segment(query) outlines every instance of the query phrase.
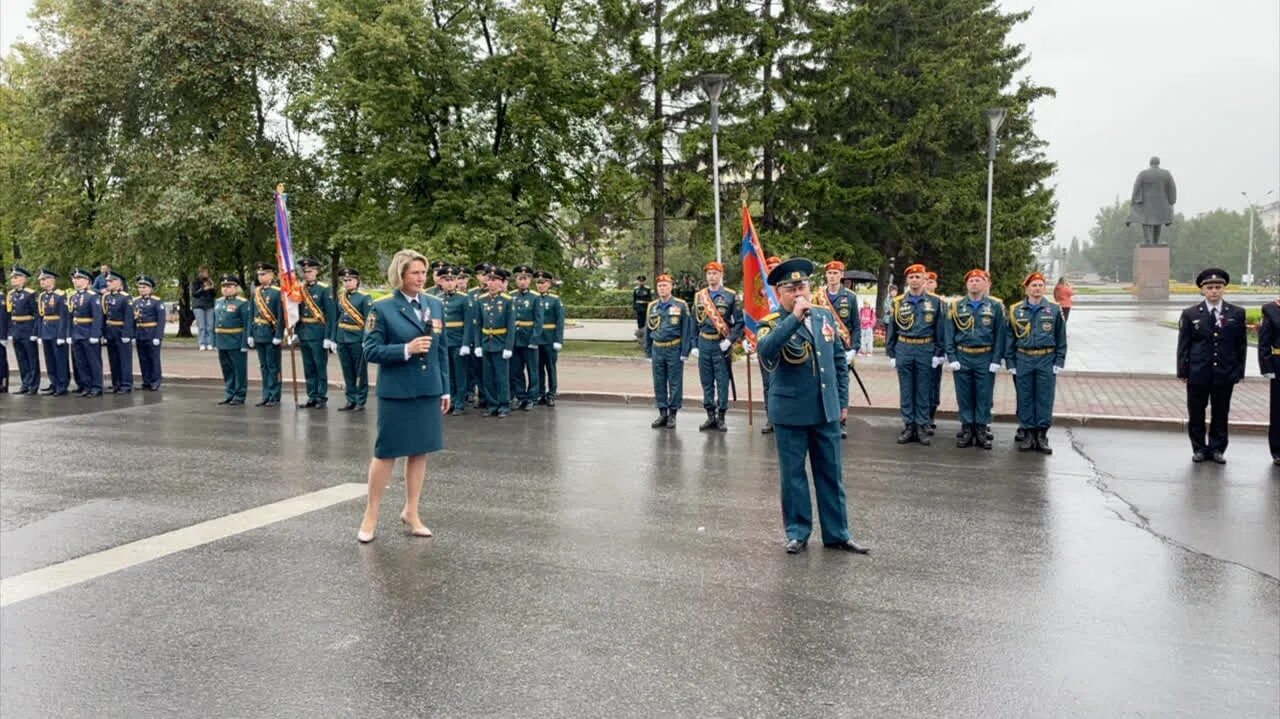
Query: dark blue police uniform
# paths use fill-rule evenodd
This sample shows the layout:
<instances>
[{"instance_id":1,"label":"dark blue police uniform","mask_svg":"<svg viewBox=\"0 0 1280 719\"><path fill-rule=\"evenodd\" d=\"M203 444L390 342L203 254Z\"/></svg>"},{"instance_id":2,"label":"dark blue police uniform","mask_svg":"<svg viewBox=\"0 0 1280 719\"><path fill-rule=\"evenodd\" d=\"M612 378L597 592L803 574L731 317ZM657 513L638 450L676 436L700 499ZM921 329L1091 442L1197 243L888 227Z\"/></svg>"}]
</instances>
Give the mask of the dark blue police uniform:
<instances>
[{"instance_id":1,"label":"dark blue police uniform","mask_svg":"<svg viewBox=\"0 0 1280 719\"><path fill-rule=\"evenodd\" d=\"M1274 464L1280 465L1280 381L1275 377L1280 366L1280 298L1265 304L1261 309L1261 319L1258 331L1258 357L1260 373L1269 378L1270 391L1269 406L1270 416L1268 437L1270 451Z\"/></svg>"},{"instance_id":2,"label":"dark blue police uniform","mask_svg":"<svg viewBox=\"0 0 1280 719\"><path fill-rule=\"evenodd\" d=\"M134 314L134 342L138 356L143 389L151 391L159 391L162 378L161 351L166 321L166 310L163 301L154 295L139 297L133 302ZM155 288L155 282L150 276L140 275L135 280L135 285L140 288L144 286Z\"/></svg>"},{"instance_id":3,"label":"dark blue police uniform","mask_svg":"<svg viewBox=\"0 0 1280 719\"><path fill-rule=\"evenodd\" d=\"M40 372L38 322L39 307L36 293L25 286L21 289L13 288L5 295L9 321L7 336L14 353L19 372L21 388L13 394L35 394L39 392ZM30 278L32 273L20 266L14 266L10 277Z\"/></svg>"},{"instance_id":4,"label":"dark blue police uniform","mask_svg":"<svg viewBox=\"0 0 1280 719\"><path fill-rule=\"evenodd\" d=\"M1224 454L1228 444L1228 419L1234 386L1244 377L1248 346L1245 309L1223 300L1214 308L1205 300L1183 310L1179 320L1177 352L1177 376L1186 382L1188 414L1188 431L1193 450L1193 461L1199 462L1210 459L1218 463L1225 463ZM1197 276L1197 285L1201 287L1209 283L1229 284L1229 275L1223 270L1210 267ZM1211 407L1207 443L1205 429L1206 405Z\"/></svg>"},{"instance_id":5,"label":"dark blue police uniform","mask_svg":"<svg viewBox=\"0 0 1280 719\"><path fill-rule=\"evenodd\" d=\"M41 341L45 363L45 368L50 384L40 392L56 396L67 395L70 382L70 363L68 342L69 338L70 316L65 294L56 288L40 292L38 298L39 316L37 332ZM56 281L60 275L48 268L42 268L40 274L42 280L47 278Z\"/></svg>"},{"instance_id":6,"label":"dark blue police uniform","mask_svg":"<svg viewBox=\"0 0 1280 719\"><path fill-rule=\"evenodd\" d=\"M104 326L101 296L86 285L85 289L74 292L69 301L71 320L70 334L73 358L74 378L81 397L97 397L103 394L102 342ZM93 272L83 268L78 268L72 273L73 280L79 278L92 280Z\"/></svg>"},{"instance_id":7,"label":"dark blue police uniform","mask_svg":"<svg viewBox=\"0 0 1280 719\"><path fill-rule=\"evenodd\" d=\"M135 332L132 299L124 290L109 291L102 297L104 324L104 337L111 376L111 393L128 393L132 391L133 375L131 343ZM124 277L113 270L108 273L108 277L118 279L123 285Z\"/></svg>"}]
</instances>

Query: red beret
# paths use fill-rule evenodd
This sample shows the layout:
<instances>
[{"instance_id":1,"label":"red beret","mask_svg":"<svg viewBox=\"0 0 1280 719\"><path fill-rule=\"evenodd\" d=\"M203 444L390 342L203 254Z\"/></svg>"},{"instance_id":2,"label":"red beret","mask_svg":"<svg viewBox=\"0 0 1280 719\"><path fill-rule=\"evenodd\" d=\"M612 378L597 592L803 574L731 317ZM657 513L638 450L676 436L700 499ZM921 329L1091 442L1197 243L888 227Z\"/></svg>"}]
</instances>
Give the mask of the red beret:
<instances>
[{"instance_id":1,"label":"red beret","mask_svg":"<svg viewBox=\"0 0 1280 719\"><path fill-rule=\"evenodd\" d=\"M1045 283L1045 276L1040 271L1036 271L1029 274L1025 279L1023 283L1024 288L1034 281L1038 280Z\"/></svg>"},{"instance_id":2,"label":"red beret","mask_svg":"<svg viewBox=\"0 0 1280 719\"><path fill-rule=\"evenodd\" d=\"M842 261L836 260L828 262L825 266L825 270L834 270L845 271L845 265Z\"/></svg>"},{"instance_id":3,"label":"red beret","mask_svg":"<svg viewBox=\"0 0 1280 719\"><path fill-rule=\"evenodd\" d=\"M922 274L926 272L926 268L923 264L917 263L908 266L904 271L904 275L918 274Z\"/></svg>"},{"instance_id":4,"label":"red beret","mask_svg":"<svg viewBox=\"0 0 1280 719\"><path fill-rule=\"evenodd\" d=\"M937 272L928 271L930 272L926 272L926 277L927 279L936 281L938 278Z\"/></svg>"},{"instance_id":5,"label":"red beret","mask_svg":"<svg viewBox=\"0 0 1280 719\"><path fill-rule=\"evenodd\" d=\"M674 283L671 275L664 273L658 275L655 279L655 284L663 282L670 283Z\"/></svg>"},{"instance_id":6,"label":"red beret","mask_svg":"<svg viewBox=\"0 0 1280 719\"><path fill-rule=\"evenodd\" d=\"M715 271L723 272L724 270L723 266L720 262L716 261L712 261L705 264L703 270L705 272L714 270Z\"/></svg>"},{"instance_id":7,"label":"red beret","mask_svg":"<svg viewBox=\"0 0 1280 719\"><path fill-rule=\"evenodd\" d=\"M979 277L985 279L989 279L989 274L984 270L979 268L975 268L966 273L965 278L966 283L971 277Z\"/></svg>"}]
</instances>

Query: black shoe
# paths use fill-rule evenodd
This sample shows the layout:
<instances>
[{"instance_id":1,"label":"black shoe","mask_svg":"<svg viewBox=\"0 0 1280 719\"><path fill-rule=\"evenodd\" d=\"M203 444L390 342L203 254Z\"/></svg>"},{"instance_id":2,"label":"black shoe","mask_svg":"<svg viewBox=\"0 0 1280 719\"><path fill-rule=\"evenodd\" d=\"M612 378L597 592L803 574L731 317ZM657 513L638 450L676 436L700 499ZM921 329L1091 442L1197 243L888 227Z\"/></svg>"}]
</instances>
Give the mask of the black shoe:
<instances>
[{"instance_id":1,"label":"black shoe","mask_svg":"<svg viewBox=\"0 0 1280 719\"><path fill-rule=\"evenodd\" d=\"M234 399L227 403L230 405L235 406L244 405L245 401L242 399Z\"/></svg>"},{"instance_id":2,"label":"black shoe","mask_svg":"<svg viewBox=\"0 0 1280 719\"><path fill-rule=\"evenodd\" d=\"M904 428L897 438L897 444L906 444L916 440L917 434L914 425L909 424L904 426Z\"/></svg>"},{"instance_id":3,"label":"black shoe","mask_svg":"<svg viewBox=\"0 0 1280 719\"><path fill-rule=\"evenodd\" d=\"M315 409L322 410L327 408L327 400L316 400L313 408Z\"/></svg>"},{"instance_id":4,"label":"black shoe","mask_svg":"<svg viewBox=\"0 0 1280 719\"><path fill-rule=\"evenodd\" d=\"M556 401L555 397L548 397L546 401L546 406L553 408L556 406Z\"/></svg>"},{"instance_id":5,"label":"black shoe","mask_svg":"<svg viewBox=\"0 0 1280 719\"><path fill-rule=\"evenodd\" d=\"M1225 464L1226 460L1222 452L1212 452L1211 458L1215 463L1220 464Z\"/></svg>"},{"instance_id":6,"label":"black shoe","mask_svg":"<svg viewBox=\"0 0 1280 719\"><path fill-rule=\"evenodd\" d=\"M702 423L698 426L699 431L705 431L716 428L717 424L716 417L716 412L713 410L707 410L707 420Z\"/></svg>"},{"instance_id":7,"label":"black shoe","mask_svg":"<svg viewBox=\"0 0 1280 719\"><path fill-rule=\"evenodd\" d=\"M116 394L120 392L119 388L114 387L109 388L105 391L110 394Z\"/></svg>"},{"instance_id":8,"label":"black shoe","mask_svg":"<svg viewBox=\"0 0 1280 719\"><path fill-rule=\"evenodd\" d=\"M992 450L992 436L987 426L983 425L977 425L977 435L975 438L975 446L984 450Z\"/></svg>"},{"instance_id":9,"label":"black shoe","mask_svg":"<svg viewBox=\"0 0 1280 719\"><path fill-rule=\"evenodd\" d=\"M460 416L464 414L464 410L459 406L454 406L450 412L450 416ZM356 408L358 410L362 408Z\"/></svg>"},{"instance_id":10,"label":"black shoe","mask_svg":"<svg viewBox=\"0 0 1280 719\"><path fill-rule=\"evenodd\" d=\"M796 554L806 550L807 548L807 541L803 541L794 539L791 539L786 542L785 549L786 553L791 554Z\"/></svg>"},{"instance_id":11,"label":"black shoe","mask_svg":"<svg viewBox=\"0 0 1280 719\"><path fill-rule=\"evenodd\" d=\"M255 403L254 406L257 407L263 407L268 405L268 400L262 400L260 401Z\"/></svg>"},{"instance_id":12,"label":"black shoe","mask_svg":"<svg viewBox=\"0 0 1280 719\"><path fill-rule=\"evenodd\" d=\"M668 412L667 424L666 427L668 429L675 429L677 425L677 416L678 410L672 409Z\"/></svg>"},{"instance_id":13,"label":"black shoe","mask_svg":"<svg viewBox=\"0 0 1280 719\"><path fill-rule=\"evenodd\" d=\"M351 411L356 412L361 412L365 411L365 405L358 405ZM459 414L462 414L461 410L459 410Z\"/></svg>"},{"instance_id":14,"label":"black shoe","mask_svg":"<svg viewBox=\"0 0 1280 719\"><path fill-rule=\"evenodd\" d=\"M658 418L651 422L651 428L664 428L668 426L669 416L668 410L664 409L659 409L660 414Z\"/></svg>"},{"instance_id":15,"label":"black shoe","mask_svg":"<svg viewBox=\"0 0 1280 719\"><path fill-rule=\"evenodd\" d=\"M727 432L727 426L725 420L725 412L721 411L717 413L716 422L716 429L721 432Z\"/></svg>"},{"instance_id":16,"label":"black shoe","mask_svg":"<svg viewBox=\"0 0 1280 719\"><path fill-rule=\"evenodd\" d=\"M956 441L956 446L959 448L967 448L973 446L976 439L970 425L965 425L962 429Z\"/></svg>"},{"instance_id":17,"label":"black shoe","mask_svg":"<svg viewBox=\"0 0 1280 719\"><path fill-rule=\"evenodd\" d=\"M12 394L17 395L23 395L28 394L28 390L25 388L21 388L17 391L12 392Z\"/></svg>"},{"instance_id":18,"label":"black shoe","mask_svg":"<svg viewBox=\"0 0 1280 719\"><path fill-rule=\"evenodd\" d=\"M1036 430L1029 428L1019 428L1022 435L1022 439L1018 441L1017 447L1019 451L1031 451L1037 449L1037 443Z\"/></svg>"},{"instance_id":19,"label":"black shoe","mask_svg":"<svg viewBox=\"0 0 1280 719\"><path fill-rule=\"evenodd\" d=\"M337 410L337 411L341 412L345 412L350 411L356 408L356 403L350 402L345 405Z\"/></svg>"},{"instance_id":20,"label":"black shoe","mask_svg":"<svg viewBox=\"0 0 1280 719\"><path fill-rule=\"evenodd\" d=\"M38 393L42 395L51 395L55 393L55 388L51 386L46 388L40 389Z\"/></svg>"},{"instance_id":21,"label":"black shoe","mask_svg":"<svg viewBox=\"0 0 1280 719\"><path fill-rule=\"evenodd\" d=\"M922 445L927 446L931 445L933 432L928 431L927 427L923 427L924 431L917 431L914 439Z\"/></svg>"},{"instance_id":22,"label":"black shoe","mask_svg":"<svg viewBox=\"0 0 1280 719\"><path fill-rule=\"evenodd\" d=\"M230 405L233 401L232 399L228 398L223 398L225 399L221 401L215 404L219 405Z\"/></svg>"},{"instance_id":23,"label":"black shoe","mask_svg":"<svg viewBox=\"0 0 1280 719\"><path fill-rule=\"evenodd\" d=\"M280 400L271 400L267 401L262 405L265 407L276 407L280 405Z\"/></svg>"},{"instance_id":24,"label":"black shoe","mask_svg":"<svg viewBox=\"0 0 1280 719\"><path fill-rule=\"evenodd\" d=\"M763 435L774 434L774 427L771 422L766 420L766 425L762 428L761 433Z\"/></svg>"},{"instance_id":25,"label":"black shoe","mask_svg":"<svg viewBox=\"0 0 1280 719\"><path fill-rule=\"evenodd\" d=\"M508 410L499 410L496 415L500 419L509 417L510 413Z\"/></svg>"},{"instance_id":26,"label":"black shoe","mask_svg":"<svg viewBox=\"0 0 1280 719\"><path fill-rule=\"evenodd\" d=\"M90 392L89 390L85 389L75 393L78 395L76 396L85 397L89 396Z\"/></svg>"},{"instance_id":27,"label":"black shoe","mask_svg":"<svg viewBox=\"0 0 1280 719\"><path fill-rule=\"evenodd\" d=\"M100 390L95 390L88 393L85 397L94 398L101 397L104 393Z\"/></svg>"},{"instance_id":28,"label":"black shoe","mask_svg":"<svg viewBox=\"0 0 1280 719\"><path fill-rule=\"evenodd\" d=\"M537 400L536 404L540 406L548 406L548 399L545 397L541 397Z\"/></svg>"},{"instance_id":29,"label":"black shoe","mask_svg":"<svg viewBox=\"0 0 1280 719\"><path fill-rule=\"evenodd\" d=\"M119 390L118 391L119 394L129 394L132 392L132 388L123 388Z\"/></svg>"},{"instance_id":30,"label":"black shoe","mask_svg":"<svg viewBox=\"0 0 1280 719\"><path fill-rule=\"evenodd\" d=\"M1015 443L1020 445L1024 441L1026 434L1026 429L1020 426L1017 429L1015 433L1014 438Z\"/></svg>"},{"instance_id":31,"label":"black shoe","mask_svg":"<svg viewBox=\"0 0 1280 719\"><path fill-rule=\"evenodd\" d=\"M486 414L486 416L493 417L497 417L499 414L499 410L495 408L490 410Z\"/></svg>"},{"instance_id":32,"label":"black shoe","mask_svg":"<svg viewBox=\"0 0 1280 719\"><path fill-rule=\"evenodd\" d=\"M1192 463L1201 463L1205 461L1209 458L1208 452L1205 450L1197 450L1193 452L1192 459Z\"/></svg>"},{"instance_id":33,"label":"black shoe","mask_svg":"<svg viewBox=\"0 0 1280 719\"><path fill-rule=\"evenodd\" d=\"M69 394L68 390L60 390L53 392L51 396L64 396Z\"/></svg>"},{"instance_id":34,"label":"black shoe","mask_svg":"<svg viewBox=\"0 0 1280 719\"><path fill-rule=\"evenodd\" d=\"M519 403L518 407L517 407L519 411L531 411L532 403L528 400L524 400Z\"/></svg>"},{"instance_id":35,"label":"black shoe","mask_svg":"<svg viewBox=\"0 0 1280 719\"><path fill-rule=\"evenodd\" d=\"M930 423L925 429L925 433L929 436L934 436L936 429L936 424Z\"/></svg>"},{"instance_id":36,"label":"black shoe","mask_svg":"<svg viewBox=\"0 0 1280 719\"><path fill-rule=\"evenodd\" d=\"M312 408L316 407L316 401L312 399L308 399L305 403L300 403L296 406L299 408Z\"/></svg>"},{"instance_id":37,"label":"black shoe","mask_svg":"<svg viewBox=\"0 0 1280 719\"><path fill-rule=\"evenodd\" d=\"M869 548L863 547L855 543L853 540L850 539L840 543L824 543L824 547L837 550L846 551L857 554L866 555L870 553Z\"/></svg>"},{"instance_id":38,"label":"black shoe","mask_svg":"<svg viewBox=\"0 0 1280 719\"><path fill-rule=\"evenodd\" d=\"M1050 445L1047 436L1047 428L1042 428L1037 431L1036 449L1043 454L1052 454L1053 450Z\"/></svg>"}]
</instances>

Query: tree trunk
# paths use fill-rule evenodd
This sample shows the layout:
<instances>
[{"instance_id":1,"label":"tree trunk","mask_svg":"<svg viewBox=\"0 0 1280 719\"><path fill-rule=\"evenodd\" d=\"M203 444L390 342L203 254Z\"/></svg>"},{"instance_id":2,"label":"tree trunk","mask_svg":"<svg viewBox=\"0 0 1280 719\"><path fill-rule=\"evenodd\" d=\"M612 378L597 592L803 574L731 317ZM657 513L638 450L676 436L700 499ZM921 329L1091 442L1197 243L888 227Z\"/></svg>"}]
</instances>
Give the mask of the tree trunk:
<instances>
[{"instance_id":1,"label":"tree trunk","mask_svg":"<svg viewBox=\"0 0 1280 719\"><path fill-rule=\"evenodd\" d=\"M662 20L664 11L662 0L655 0L653 12L654 44L654 106L651 144L654 178L653 195L654 252L653 277L662 273L665 265L665 174L663 139L665 135L665 126L663 110L663 93Z\"/></svg>"},{"instance_id":2,"label":"tree trunk","mask_svg":"<svg viewBox=\"0 0 1280 719\"><path fill-rule=\"evenodd\" d=\"M191 330L194 319L194 313L191 308L191 300L190 287L191 279L189 275L184 272L179 274L179 312L177 337L188 338L193 337Z\"/></svg>"}]
</instances>

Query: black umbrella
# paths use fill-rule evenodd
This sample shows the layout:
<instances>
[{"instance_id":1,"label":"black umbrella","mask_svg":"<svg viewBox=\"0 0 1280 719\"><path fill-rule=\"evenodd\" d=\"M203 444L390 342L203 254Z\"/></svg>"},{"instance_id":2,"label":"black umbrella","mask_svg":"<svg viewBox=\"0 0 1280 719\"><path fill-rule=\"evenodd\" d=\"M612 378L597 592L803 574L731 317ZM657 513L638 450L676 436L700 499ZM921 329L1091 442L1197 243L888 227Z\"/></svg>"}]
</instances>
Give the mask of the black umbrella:
<instances>
[{"instance_id":1,"label":"black umbrella","mask_svg":"<svg viewBox=\"0 0 1280 719\"><path fill-rule=\"evenodd\" d=\"M843 279L859 283L878 283L878 277L874 274L866 271L856 270L848 270L844 272Z\"/></svg>"}]
</instances>

